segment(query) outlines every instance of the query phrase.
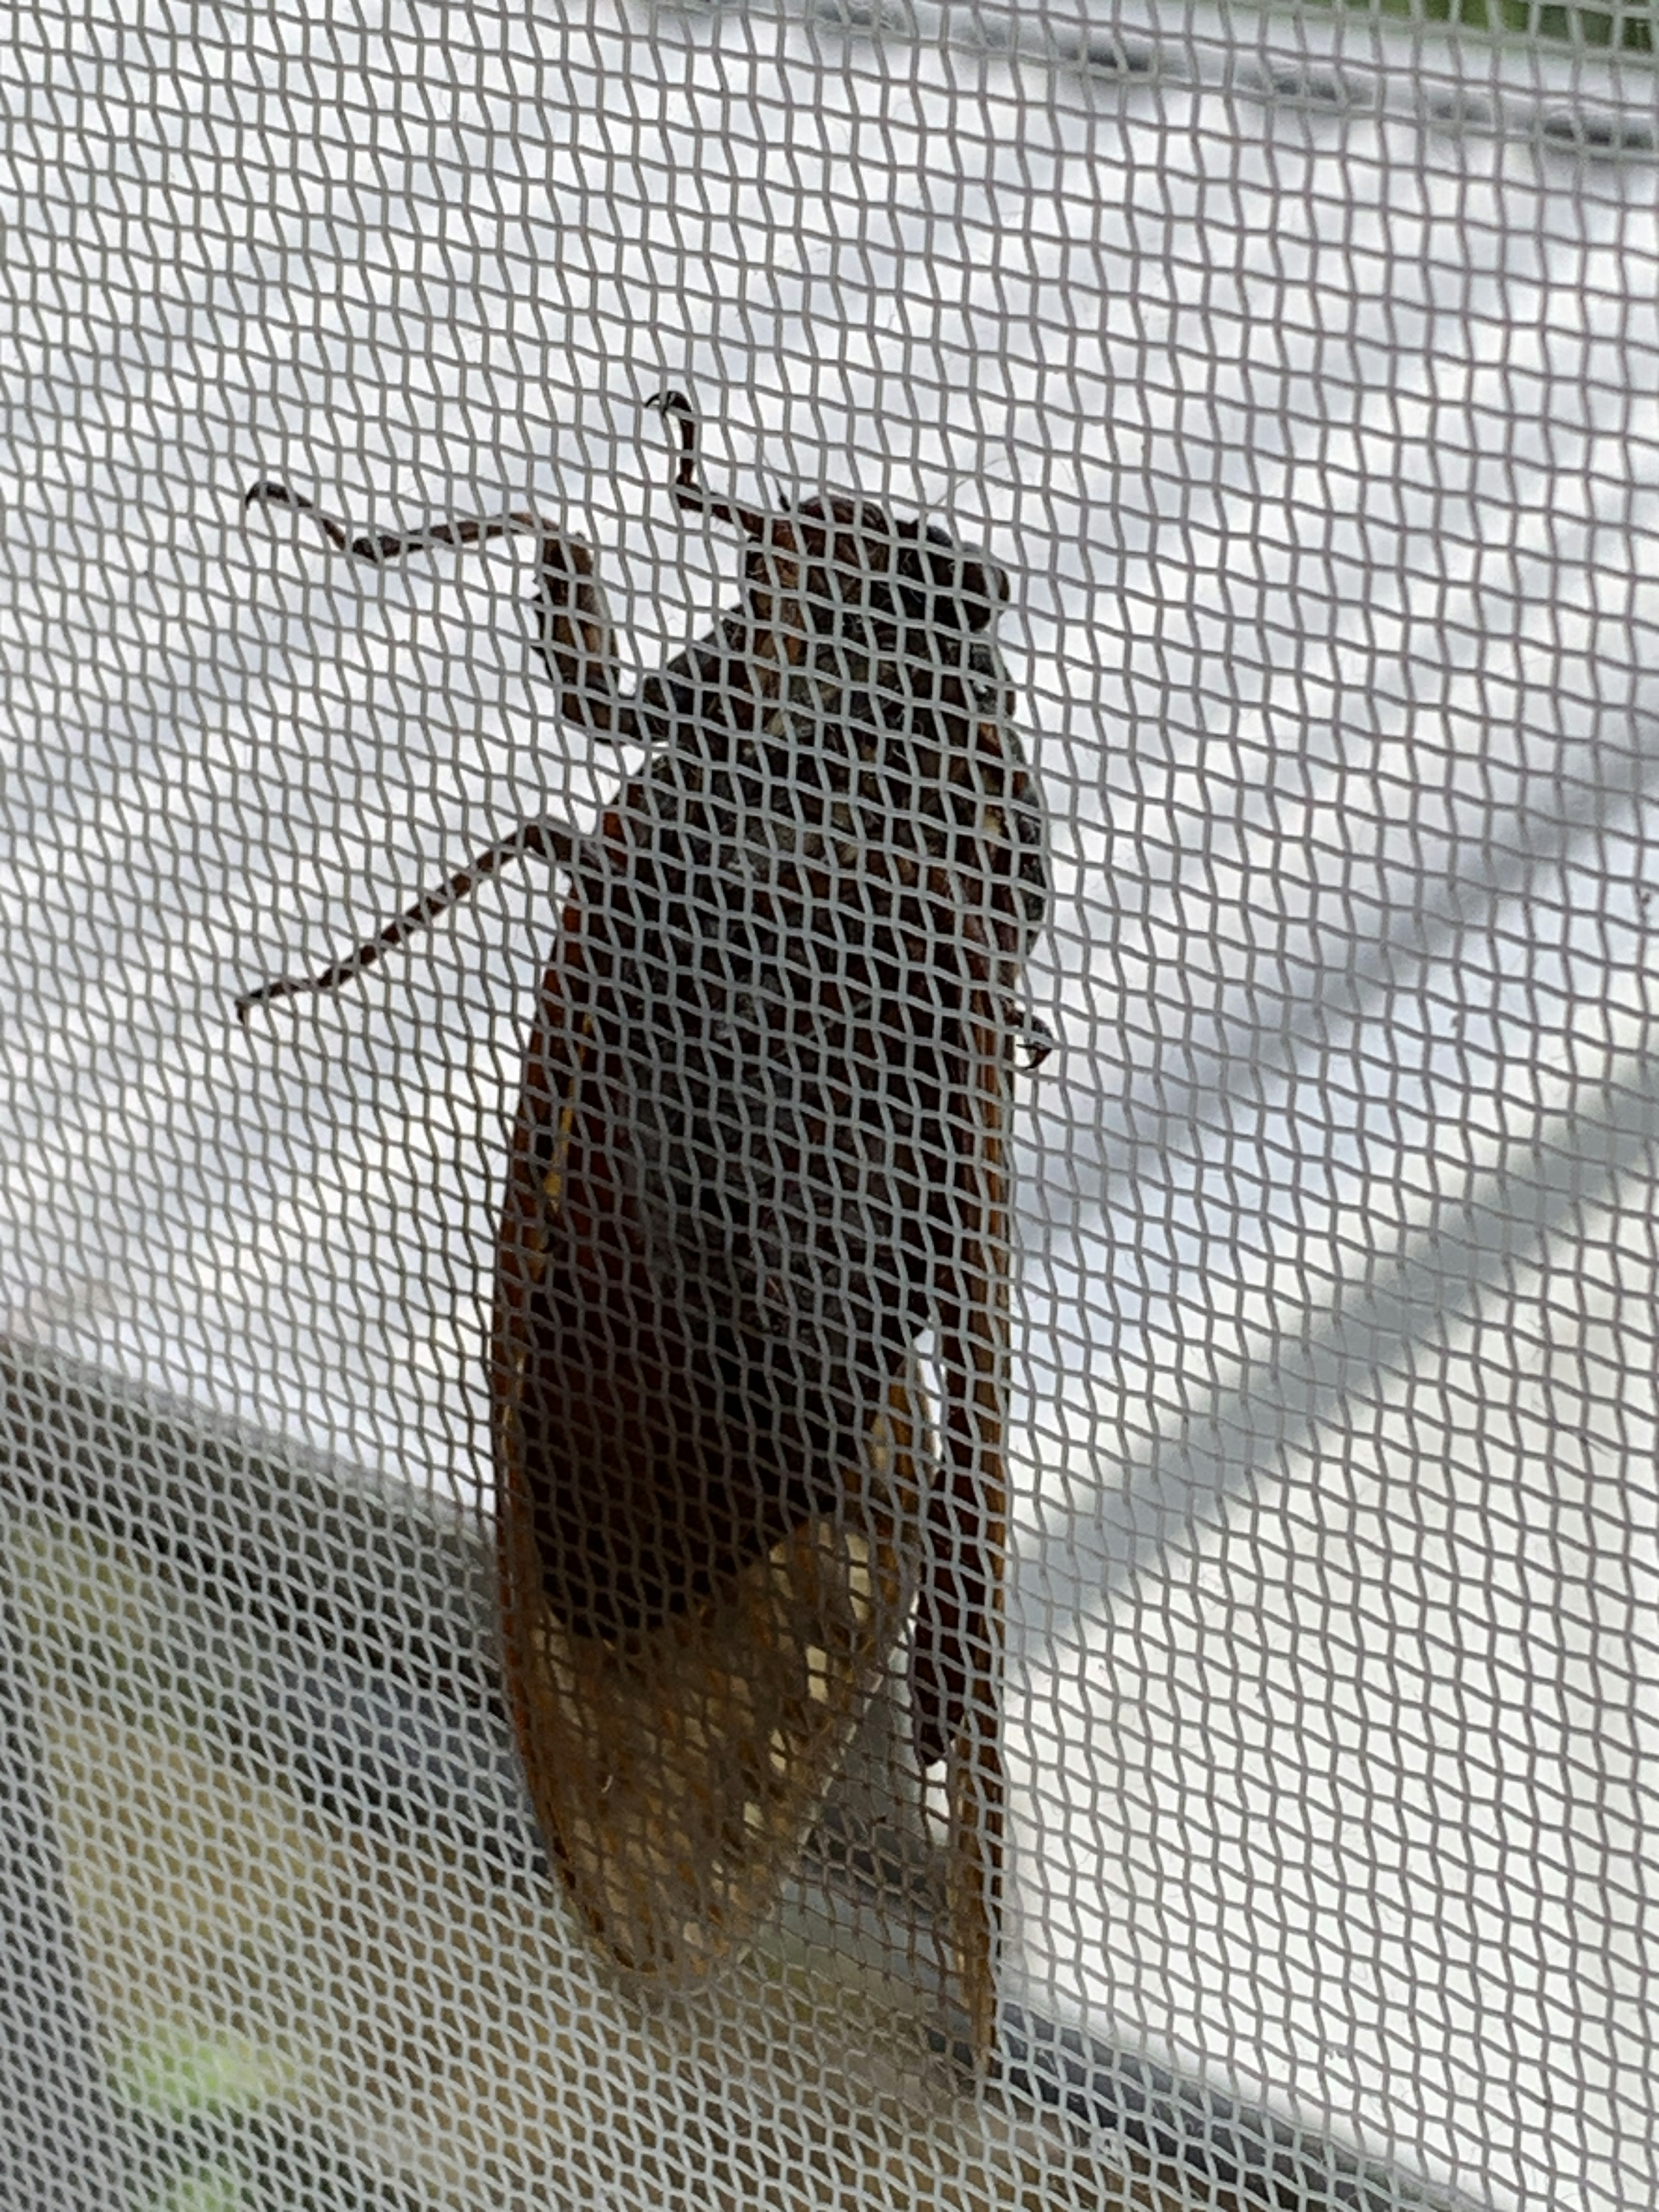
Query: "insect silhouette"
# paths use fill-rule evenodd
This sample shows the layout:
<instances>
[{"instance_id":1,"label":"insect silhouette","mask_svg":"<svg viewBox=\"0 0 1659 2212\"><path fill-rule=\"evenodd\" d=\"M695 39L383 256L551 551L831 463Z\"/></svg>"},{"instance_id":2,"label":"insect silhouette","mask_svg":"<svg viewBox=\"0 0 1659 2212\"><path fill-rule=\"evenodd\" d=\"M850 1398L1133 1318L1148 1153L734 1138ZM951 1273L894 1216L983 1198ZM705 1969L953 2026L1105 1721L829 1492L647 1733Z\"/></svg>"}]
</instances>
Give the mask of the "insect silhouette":
<instances>
[{"instance_id":1,"label":"insect silhouette","mask_svg":"<svg viewBox=\"0 0 1659 2212\"><path fill-rule=\"evenodd\" d=\"M1045 836L994 631L1008 580L940 529L847 495L750 508L705 489L690 404L673 392L655 402L676 434L678 506L734 527L744 540L743 600L629 696L589 549L533 513L360 537L318 515L335 547L375 563L522 531L536 539L538 643L567 719L588 734L647 750L593 831L529 821L322 975L250 992L238 1010L346 983L513 858L538 854L568 872L569 886L527 1047L497 1252L492 1369L502 1628L509 1699L537 1812L590 1932L623 1968L671 1984L694 1981L749 1942L799 1855L862 1711L908 1634L909 1706L918 1762L947 1762L951 1946L975 2049L991 2048L1003 1821L998 1703L1006 1481L1008 1152L1012 1066L1044 1042L1019 1014L1022 966L1046 911ZM258 483L247 502L310 508L280 484ZM941 1411L931 1420L919 1353L928 1344Z\"/></svg>"}]
</instances>

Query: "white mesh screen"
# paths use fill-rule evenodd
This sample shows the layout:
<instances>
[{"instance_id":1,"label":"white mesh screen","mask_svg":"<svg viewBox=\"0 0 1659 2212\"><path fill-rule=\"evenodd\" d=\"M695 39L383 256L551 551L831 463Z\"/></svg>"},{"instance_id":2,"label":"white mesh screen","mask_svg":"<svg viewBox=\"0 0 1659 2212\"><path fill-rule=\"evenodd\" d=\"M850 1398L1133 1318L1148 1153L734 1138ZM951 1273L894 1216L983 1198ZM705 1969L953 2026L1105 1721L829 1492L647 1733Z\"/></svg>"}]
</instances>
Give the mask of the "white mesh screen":
<instances>
[{"instance_id":1,"label":"white mesh screen","mask_svg":"<svg viewBox=\"0 0 1659 2212\"><path fill-rule=\"evenodd\" d=\"M3 51L6 394L0 1334L4 1385L0 2200L23 2208L1070 2205L1650 2207L1658 2199L1650 1942L1656 1658L1654 1066L1649 1031L1659 296L1650 16L1519 5L1491 33L1365 12L1146 5L1096 21L970 7L175 9L19 13ZM578 842L511 863L339 990L234 1011L238 994L327 967L527 819ZM539 516L478 550L406 544L426 524ZM746 605L702 674L631 688ZM580 538L610 602L617 662L565 551Z\"/></svg>"}]
</instances>

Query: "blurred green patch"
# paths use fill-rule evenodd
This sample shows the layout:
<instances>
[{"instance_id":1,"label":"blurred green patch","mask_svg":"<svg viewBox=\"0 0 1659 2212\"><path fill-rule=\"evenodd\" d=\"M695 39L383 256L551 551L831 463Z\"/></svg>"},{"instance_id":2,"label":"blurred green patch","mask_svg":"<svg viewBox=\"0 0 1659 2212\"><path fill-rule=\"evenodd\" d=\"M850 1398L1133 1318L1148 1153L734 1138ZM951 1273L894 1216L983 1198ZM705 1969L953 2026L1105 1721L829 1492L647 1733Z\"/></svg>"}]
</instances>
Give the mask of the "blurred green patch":
<instances>
[{"instance_id":1,"label":"blurred green patch","mask_svg":"<svg viewBox=\"0 0 1659 2212\"><path fill-rule=\"evenodd\" d=\"M181 2120L201 2112L252 2111L289 2087L293 2069L242 2039L185 2033L131 2045L124 2051L112 2075L112 2093L120 2104L155 2117Z\"/></svg>"},{"instance_id":2,"label":"blurred green patch","mask_svg":"<svg viewBox=\"0 0 1659 2212\"><path fill-rule=\"evenodd\" d=\"M1372 0L1384 15L1477 31L1507 38L1522 38L1586 48L1618 49L1625 52L1652 53L1659 9L1650 4L1632 8L1597 9L1541 3L1541 0Z\"/></svg>"},{"instance_id":3,"label":"blurred green patch","mask_svg":"<svg viewBox=\"0 0 1659 2212\"><path fill-rule=\"evenodd\" d=\"M206 2037L186 2031L127 2045L112 2070L111 2090L131 2156L131 2201L139 2212L422 2212L415 2199L389 2178L368 2170L316 2125L282 2102L294 2069L242 2039Z\"/></svg>"}]
</instances>

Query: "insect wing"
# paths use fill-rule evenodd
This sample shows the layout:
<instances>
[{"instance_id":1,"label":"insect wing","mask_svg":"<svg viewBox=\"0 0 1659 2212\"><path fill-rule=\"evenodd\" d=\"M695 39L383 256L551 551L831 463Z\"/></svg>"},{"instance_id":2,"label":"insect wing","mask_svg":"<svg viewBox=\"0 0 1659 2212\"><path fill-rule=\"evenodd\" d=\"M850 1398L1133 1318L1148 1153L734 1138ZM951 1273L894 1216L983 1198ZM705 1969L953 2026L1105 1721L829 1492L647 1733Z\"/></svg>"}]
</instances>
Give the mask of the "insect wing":
<instances>
[{"instance_id":1,"label":"insect wing","mask_svg":"<svg viewBox=\"0 0 1659 2212\"><path fill-rule=\"evenodd\" d=\"M975 994L957 1113L957 1207L962 1237L955 1295L942 1319L946 1370L944 1480L933 1504L956 1498L950 1538L933 1546L957 1556L933 1562L932 1580L961 1583L955 1656L960 1673L961 1717L949 1747L950 1843L946 1892L952 1948L973 2051L982 2064L994 2047L1005 1832L1005 1786L1000 1729L1007 1500L1006 1458L1009 1380L1009 1217L1006 1155L1010 1105L1006 1024L985 994Z\"/></svg>"},{"instance_id":2,"label":"insect wing","mask_svg":"<svg viewBox=\"0 0 1659 2212\"><path fill-rule=\"evenodd\" d=\"M907 1359L890 1378L830 1491L791 1502L769 1479L747 1496L742 1465L710 1462L701 1369L720 1355L708 1328L708 1285L687 1278L653 1216L651 1163L637 1117L637 1055L617 1054L610 1040L639 1018L585 935L580 902L569 909L531 1042L501 1239L494 1358L503 1631L515 1726L536 1808L585 1922L618 1966L670 1984L692 1981L748 1945L794 1864L858 1721L903 1633L916 1586L921 1535L916 1455L921 1401ZM769 1512L781 1520L744 1544L729 1526ZM714 1437L734 1459L745 1439Z\"/></svg>"}]
</instances>

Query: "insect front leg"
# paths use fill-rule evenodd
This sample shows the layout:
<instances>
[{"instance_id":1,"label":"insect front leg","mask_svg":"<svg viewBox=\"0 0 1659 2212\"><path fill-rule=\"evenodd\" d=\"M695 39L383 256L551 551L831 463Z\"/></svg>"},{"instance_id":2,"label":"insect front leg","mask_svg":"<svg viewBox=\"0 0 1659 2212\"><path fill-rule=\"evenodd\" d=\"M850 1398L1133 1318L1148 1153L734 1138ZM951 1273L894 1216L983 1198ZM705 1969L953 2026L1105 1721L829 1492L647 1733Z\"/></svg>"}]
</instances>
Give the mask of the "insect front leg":
<instances>
[{"instance_id":1,"label":"insect front leg","mask_svg":"<svg viewBox=\"0 0 1659 2212\"><path fill-rule=\"evenodd\" d=\"M261 481L247 492L243 506L283 506L312 515L335 549L375 566L386 566L419 552L483 545L516 534L536 538L537 649L559 689L561 713L587 732L620 743L636 742L643 734L633 702L623 696L623 679L612 625L595 572L591 549L551 521L526 510L492 518L451 518L405 532L350 533L346 526L278 482Z\"/></svg>"},{"instance_id":2,"label":"insect front leg","mask_svg":"<svg viewBox=\"0 0 1659 2212\"><path fill-rule=\"evenodd\" d=\"M530 512L489 519L452 519L404 532L351 534L345 526L280 483L261 481L248 492L244 505L283 506L312 514L335 549L381 567L422 550L483 544L507 535L526 532L537 537L538 648L559 688L561 712L588 732L623 743L640 737L643 722L633 702L622 697L622 672L611 627L587 546ZM557 822L537 820L523 823L365 941L313 977L277 979L238 998L235 1011L244 1024L252 1008L286 997L338 990L471 893L480 882L508 862L532 854L568 866L584 848L578 835Z\"/></svg>"}]
</instances>

